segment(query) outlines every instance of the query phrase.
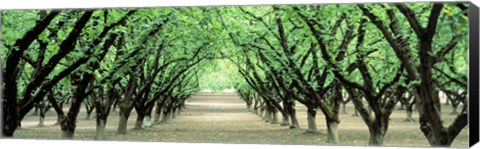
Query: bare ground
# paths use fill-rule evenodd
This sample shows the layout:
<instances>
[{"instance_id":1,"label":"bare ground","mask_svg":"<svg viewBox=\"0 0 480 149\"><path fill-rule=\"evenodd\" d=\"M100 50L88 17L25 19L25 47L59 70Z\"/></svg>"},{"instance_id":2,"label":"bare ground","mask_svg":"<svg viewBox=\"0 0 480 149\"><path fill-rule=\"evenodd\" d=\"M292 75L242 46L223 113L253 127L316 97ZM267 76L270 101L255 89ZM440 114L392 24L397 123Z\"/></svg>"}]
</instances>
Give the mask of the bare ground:
<instances>
[{"instance_id":1,"label":"bare ground","mask_svg":"<svg viewBox=\"0 0 480 149\"><path fill-rule=\"evenodd\" d=\"M112 112L107 122L106 135L107 140L124 141L150 141L173 142L230 143L255 144L304 144L327 145L326 128L324 117L321 113L317 113L317 127L321 133L317 134L304 134L307 125L306 110L303 105L297 104L297 115L301 129L288 129L288 127L264 122L261 118L247 110L243 101L236 96L227 94L219 96L218 95L212 96L200 94L191 98L187 103L186 109L174 119L166 124L155 125L150 128L146 128L143 130L132 130L136 116L134 110L128 121L128 131L126 135L115 134L118 123L118 112ZM406 114L403 110L395 110L391 117L390 125L384 143L385 146L409 146L428 147L429 145L426 139L420 131L418 122L403 122ZM367 145L369 137L368 129L360 117L353 117L353 105L348 104L347 107L348 114L341 114L341 122L338 128L340 137L340 145ZM56 121L56 113L52 110L46 114L45 127L38 127L38 116L32 116L30 113L22 122L22 128L17 130L14 138L54 139L60 139L61 131L59 125L53 125ZM95 122L94 113L92 113L92 118L87 120L85 112L83 108L78 119L75 139L82 140L93 140L95 133ZM469 131L467 126L459 135L453 143L451 147L468 147L468 135ZM450 115L451 110L450 106L444 106L442 110L445 126L453 122L454 116ZM418 114L413 114L414 119L418 119ZM282 118L278 113L278 121L280 122ZM64 108L68 108L67 104Z\"/></svg>"}]
</instances>

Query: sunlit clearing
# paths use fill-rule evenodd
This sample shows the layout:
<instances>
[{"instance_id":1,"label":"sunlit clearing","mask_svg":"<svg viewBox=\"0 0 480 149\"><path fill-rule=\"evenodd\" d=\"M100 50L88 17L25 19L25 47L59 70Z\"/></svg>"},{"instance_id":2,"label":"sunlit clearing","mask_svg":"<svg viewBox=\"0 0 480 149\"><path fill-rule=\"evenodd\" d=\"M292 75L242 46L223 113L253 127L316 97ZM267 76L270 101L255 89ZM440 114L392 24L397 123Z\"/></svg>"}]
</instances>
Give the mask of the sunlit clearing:
<instances>
[{"instance_id":1,"label":"sunlit clearing","mask_svg":"<svg viewBox=\"0 0 480 149\"><path fill-rule=\"evenodd\" d=\"M206 66L203 70L202 75L199 75L199 85L203 92L212 92L216 93L227 92L233 92L235 84L239 83L240 82L244 80L241 78L237 68L232 62L227 59L217 59L211 61L211 65Z\"/></svg>"}]
</instances>

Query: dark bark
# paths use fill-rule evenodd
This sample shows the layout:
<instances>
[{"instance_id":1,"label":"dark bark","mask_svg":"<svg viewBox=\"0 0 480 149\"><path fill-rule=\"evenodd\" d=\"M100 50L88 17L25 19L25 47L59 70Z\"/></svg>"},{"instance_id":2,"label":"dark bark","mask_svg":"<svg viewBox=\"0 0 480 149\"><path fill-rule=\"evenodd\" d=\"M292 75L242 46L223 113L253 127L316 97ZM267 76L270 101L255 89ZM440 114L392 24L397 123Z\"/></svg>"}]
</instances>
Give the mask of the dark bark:
<instances>
[{"instance_id":1,"label":"dark bark","mask_svg":"<svg viewBox=\"0 0 480 149\"><path fill-rule=\"evenodd\" d=\"M428 19L428 23L426 27L422 27L419 23L412 10L404 4L397 4L396 6L407 19L411 27L415 32L418 38L419 46L418 54L420 59L420 65L415 65L411 52L411 51L407 45L409 41L403 41L399 38L395 39L392 35L392 33L386 29L382 21L380 20L372 13L361 4L358 5L363 12L382 33L385 37L407 71L409 81L419 81L420 84L413 85L414 97L418 105L420 128L429 141L432 146L450 146L453 140L467 123L466 114L459 114L450 127L444 127L440 116L440 104L437 92L433 84L432 68L436 61L436 59L443 59L444 54L439 54L435 56L431 56L432 50L432 39L435 34L437 26L438 18L443 7L443 3L435 3L432 8ZM392 31L395 35L400 37L398 26L396 24ZM393 15L390 15L391 21L395 19ZM392 21L393 25L396 21Z\"/></svg>"},{"instance_id":2,"label":"dark bark","mask_svg":"<svg viewBox=\"0 0 480 149\"><path fill-rule=\"evenodd\" d=\"M54 91L50 91L47 97L48 100L54 109L57 114L57 122L53 125L58 125L60 124L62 119L63 119L65 115L62 108L63 106L63 102L60 103L60 104L56 101L55 96L53 92Z\"/></svg>"},{"instance_id":3,"label":"dark bark","mask_svg":"<svg viewBox=\"0 0 480 149\"><path fill-rule=\"evenodd\" d=\"M19 67L20 59L24 52L31 44L47 27L53 19L57 16L59 12L53 11L44 17L40 20L36 22L35 26L31 29L21 38L16 41L14 47L8 55L6 59L6 66L2 73L4 85L5 87L3 93L4 94L3 107L2 117L3 125L2 135L6 137L12 137L17 127L20 123L21 119L19 113L21 106L18 102L18 92L17 79L19 75Z\"/></svg>"},{"instance_id":4,"label":"dark bark","mask_svg":"<svg viewBox=\"0 0 480 149\"><path fill-rule=\"evenodd\" d=\"M33 105L32 103L37 102L34 100L41 100L44 95L39 98L32 98L31 92L38 88L46 80L48 75L53 71L60 61L62 59L69 53L74 50L79 36L83 29L86 25L93 13L93 11L86 11L78 20L72 30L68 35L66 39L60 43L59 48L60 50L50 58L44 66L33 78L28 84L23 95L22 106L21 114L26 113L31 109Z\"/></svg>"},{"instance_id":5,"label":"dark bark","mask_svg":"<svg viewBox=\"0 0 480 149\"><path fill-rule=\"evenodd\" d=\"M88 95L86 92L89 85L93 83L94 75L93 73L87 73L83 72L81 80L73 80L75 84L77 87L74 94L74 98L71 104L71 106L64 120L63 119L61 123L61 127L63 134L63 138L73 139L73 136L75 132L76 124L77 117L80 110L81 105L83 101ZM108 50L115 40L116 40L117 36L116 34L112 34L105 42L101 48L102 52L98 55L98 61L96 61L88 63L89 70L90 69L95 70L99 68L100 62L105 56L108 51Z\"/></svg>"}]
</instances>

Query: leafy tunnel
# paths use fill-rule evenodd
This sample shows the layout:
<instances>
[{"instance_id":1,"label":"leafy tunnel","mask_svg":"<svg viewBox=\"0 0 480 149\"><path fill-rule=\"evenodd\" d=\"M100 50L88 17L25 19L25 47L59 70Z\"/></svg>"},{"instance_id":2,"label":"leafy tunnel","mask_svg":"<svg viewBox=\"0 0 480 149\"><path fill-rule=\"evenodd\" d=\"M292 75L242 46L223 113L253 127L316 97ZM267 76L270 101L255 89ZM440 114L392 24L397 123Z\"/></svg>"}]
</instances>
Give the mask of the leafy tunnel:
<instances>
[{"instance_id":1,"label":"leafy tunnel","mask_svg":"<svg viewBox=\"0 0 480 149\"><path fill-rule=\"evenodd\" d=\"M308 124L307 132L312 133L318 132L315 120L317 113L325 115L328 143L340 143L338 130L340 107L351 101L367 128L370 136L368 145L383 145L393 110L398 103L407 110L406 121L416 121L412 116L414 104L418 110L420 130L431 146L450 146L457 136L467 125L467 100L468 42L468 3L446 3L302 5L145 8L82 10L5 10L1 12L2 100L2 135L11 138L29 112L40 110L41 116L45 109L53 108L57 115L63 137L72 139L75 133L77 118L83 104L89 114L95 109L97 138L104 139L105 124L112 110L119 109L118 134L125 134L130 113L134 110L137 114L135 128L141 129L146 118L151 118L152 111L159 110L167 115L174 114L185 106L185 101L196 93L204 91L220 92L232 88L245 102L249 109L262 112L271 120L277 113L282 115L282 124L292 129L299 128L295 106L299 104L307 108ZM450 103L454 110L452 119L444 126L441 108L443 102ZM63 105L68 105L67 111Z\"/></svg>"}]
</instances>

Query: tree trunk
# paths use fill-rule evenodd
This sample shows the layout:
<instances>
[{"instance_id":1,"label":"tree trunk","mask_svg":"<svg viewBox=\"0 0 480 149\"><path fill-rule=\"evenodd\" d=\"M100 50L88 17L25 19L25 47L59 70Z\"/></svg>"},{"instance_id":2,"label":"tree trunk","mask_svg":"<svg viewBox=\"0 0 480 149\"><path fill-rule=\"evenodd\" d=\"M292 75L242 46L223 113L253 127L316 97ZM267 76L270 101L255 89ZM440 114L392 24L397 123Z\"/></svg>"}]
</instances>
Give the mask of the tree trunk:
<instances>
[{"instance_id":1,"label":"tree trunk","mask_svg":"<svg viewBox=\"0 0 480 149\"><path fill-rule=\"evenodd\" d=\"M147 128L151 127L152 125L151 116L146 116L144 119L145 123L144 121L144 127Z\"/></svg>"},{"instance_id":2,"label":"tree trunk","mask_svg":"<svg viewBox=\"0 0 480 149\"><path fill-rule=\"evenodd\" d=\"M90 113L88 109L87 112L87 114L85 118L85 120L89 120L91 116L91 112L92 114L91 110Z\"/></svg>"},{"instance_id":3,"label":"tree trunk","mask_svg":"<svg viewBox=\"0 0 480 149\"><path fill-rule=\"evenodd\" d=\"M69 110L67 114L61 123L61 129L63 133L63 138L69 139L73 139L75 131L76 126L76 122L78 114L80 111L81 105L83 101L86 97L85 93L84 93L89 81L90 81L89 77L85 77L81 82L79 86L78 85L75 97L76 96L71 102L71 105Z\"/></svg>"},{"instance_id":4,"label":"tree trunk","mask_svg":"<svg viewBox=\"0 0 480 149\"><path fill-rule=\"evenodd\" d=\"M43 105L39 107L39 113L40 111L39 115L40 113L39 118L39 122L38 126L40 127L44 127L45 126L44 123L46 111L43 106Z\"/></svg>"},{"instance_id":5,"label":"tree trunk","mask_svg":"<svg viewBox=\"0 0 480 149\"><path fill-rule=\"evenodd\" d=\"M413 109L413 105L404 106L406 107L405 111L406 109L406 120L405 118L404 122L415 122L415 121L412 117Z\"/></svg>"},{"instance_id":6,"label":"tree trunk","mask_svg":"<svg viewBox=\"0 0 480 149\"><path fill-rule=\"evenodd\" d=\"M38 111L39 108L37 104L34 109L34 111L32 115L34 116L38 115L38 113L39 109Z\"/></svg>"},{"instance_id":7,"label":"tree trunk","mask_svg":"<svg viewBox=\"0 0 480 149\"><path fill-rule=\"evenodd\" d=\"M342 104L342 114L348 114L346 108L346 104L348 103L344 102Z\"/></svg>"},{"instance_id":8,"label":"tree trunk","mask_svg":"<svg viewBox=\"0 0 480 149\"><path fill-rule=\"evenodd\" d=\"M160 123L160 117L162 113L161 111L162 111L161 105L160 107L157 103L157 106L155 110L155 112L153 124L155 125Z\"/></svg>"},{"instance_id":9,"label":"tree trunk","mask_svg":"<svg viewBox=\"0 0 480 149\"><path fill-rule=\"evenodd\" d=\"M258 110L257 115L263 118L264 118L264 113L265 109L264 105L262 108L262 106L258 108Z\"/></svg>"},{"instance_id":10,"label":"tree trunk","mask_svg":"<svg viewBox=\"0 0 480 149\"><path fill-rule=\"evenodd\" d=\"M130 115L130 111L128 109L124 109L120 108L119 117L119 122L117 132L119 134L126 134L127 127L128 121L128 119Z\"/></svg>"},{"instance_id":11,"label":"tree trunk","mask_svg":"<svg viewBox=\"0 0 480 149\"><path fill-rule=\"evenodd\" d=\"M326 138L328 138L328 142L332 144L337 144L339 141L338 128L337 130L338 126L338 122L329 120L327 120L328 137Z\"/></svg>"},{"instance_id":12,"label":"tree trunk","mask_svg":"<svg viewBox=\"0 0 480 149\"><path fill-rule=\"evenodd\" d=\"M118 100L115 100L113 104L113 106L111 110L111 112L116 112L116 109L119 102Z\"/></svg>"},{"instance_id":13,"label":"tree trunk","mask_svg":"<svg viewBox=\"0 0 480 149\"><path fill-rule=\"evenodd\" d=\"M290 107L291 109L291 104L288 100L284 99L283 102L284 112L281 112L282 116L282 121L281 126L288 126L289 124L289 115L290 115L289 113L291 112Z\"/></svg>"},{"instance_id":14,"label":"tree trunk","mask_svg":"<svg viewBox=\"0 0 480 149\"><path fill-rule=\"evenodd\" d=\"M272 108L272 109L270 113L271 113L271 122L269 123L274 124L278 124L278 115L277 117L278 110L273 107Z\"/></svg>"},{"instance_id":15,"label":"tree trunk","mask_svg":"<svg viewBox=\"0 0 480 149\"><path fill-rule=\"evenodd\" d=\"M258 101L254 100L255 104L254 102L252 113L255 114L259 115L258 114L258 109L259 111L258 106Z\"/></svg>"},{"instance_id":16,"label":"tree trunk","mask_svg":"<svg viewBox=\"0 0 480 149\"><path fill-rule=\"evenodd\" d=\"M291 129L298 128L299 128L298 120L296 116L296 111L294 107L295 104L294 101L287 101L285 105L285 109L287 116L290 116L291 123L289 128Z\"/></svg>"},{"instance_id":17,"label":"tree trunk","mask_svg":"<svg viewBox=\"0 0 480 149\"><path fill-rule=\"evenodd\" d=\"M316 115L316 111L314 109L310 108L307 110L307 114L308 128L306 132L307 133L318 133L316 125L316 121L315 119Z\"/></svg>"},{"instance_id":18,"label":"tree trunk","mask_svg":"<svg viewBox=\"0 0 480 149\"><path fill-rule=\"evenodd\" d=\"M173 108L173 109L170 116L171 116L171 119L175 119L176 118L177 108Z\"/></svg>"},{"instance_id":19,"label":"tree trunk","mask_svg":"<svg viewBox=\"0 0 480 149\"><path fill-rule=\"evenodd\" d=\"M292 109L292 111L290 111L290 116L291 124L289 128L291 129L300 128L300 126L298 122L298 120L296 116L296 112L295 109Z\"/></svg>"},{"instance_id":20,"label":"tree trunk","mask_svg":"<svg viewBox=\"0 0 480 149\"><path fill-rule=\"evenodd\" d=\"M95 106L91 105L84 104L86 109L87 114L85 119L88 120L91 118L91 113L93 112L94 108L94 107Z\"/></svg>"},{"instance_id":21,"label":"tree trunk","mask_svg":"<svg viewBox=\"0 0 480 149\"><path fill-rule=\"evenodd\" d=\"M398 110L405 110L405 104L402 103L404 102L400 102L400 108L399 106Z\"/></svg>"},{"instance_id":22,"label":"tree trunk","mask_svg":"<svg viewBox=\"0 0 480 149\"><path fill-rule=\"evenodd\" d=\"M145 114L142 112L137 112L137 118L136 120L134 129L139 130L139 129L143 129L142 127L143 121L145 117Z\"/></svg>"},{"instance_id":23,"label":"tree trunk","mask_svg":"<svg viewBox=\"0 0 480 149\"><path fill-rule=\"evenodd\" d=\"M20 115L20 111L22 106L24 106L19 103L17 78L20 76L21 66L19 68L20 58L23 53L31 44L47 27L50 23L56 16L60 12L51 12L45 17L38 21L33 28L26 32L24 36L16 41L14 45L17 50L12 50L7 56L0 66L3 71L0 75L2 79L0 79L3 82L2 87L3 94L1 95L2 109L2 124L2 135L5 137L13 137L14 132L21 124L21 118L26 115ZM0 14L0 25L2 18ZM5 68L2 66L5 61ZM30 108L26 108L29 112ZM80 26L76 27L84 28Z\"/></svg>"},{"instance_id":24,"label":"tree trunk","mask_svg":"<svg viewBox=\"0 0 480 149\"><path fill-rule=\"evenodd\" d=\"M96 120L96 135L95 139L100 140L105 140L105 129L107 121L107 119L106 115L97 115Z\"/></svg>"},{"instance_id":25,"label":"tree trunk","mask_svg":"<svg viewBox=\"0 0 480 149\"><path fill-rule=\"evenodd\" d=\"M161 123L168 123L169 118L169 114L167 109L166 111L161 112L163 113L163 114L161 118Z\"/></svg>"},{"instance_id":26,"label":"tree trunk","mask_svg":"<svg viewBox=\"0 0 480 149\"><path fill-rule=\"evenodd\" d=\"M248 102L246 105L247 107L248 112L249 111L253 111L251 102L250 105Z\"/></svg>"},{"instance_id":27,"label":"tree trunk","mask_svg":"<svg viewBox=\"0 0 480 149\"><path fill-rule=\"evenodd\" d=\"M384 137L385 134L379 129L381 128L373 128L371 129L370 130L370 134L369 145L375 145L373 146L383 145Z\"/></svg>"},{"instance_id":28,"label":"tree trunk","mask_svg":"<svg viewBox=\"0 0 480 149\"><path fill-rule=\"evenodd\" d=\"M39 118L39 122L38 126L40 127L44 127L45 126L44 123L45 116L43 115L42 117L42 114Z\"/></svg>"},{"instance_id":29,"label":"tree trunk","mask_svg":"<svg viewBox=\"0 0 480 149\"><path fill-rule=\"evenodd\" d=\"M269 122L271 121L271 113L269 108L267 106L266 109L264 111L264 115L263 120L268 123Z\"/></svg>"},{"instance_id":30,"label":"tree trunk","mask_svg":"<svg viewBox=\"0 0 480 149\"><path fill-rule=\"evenodd\" d=\"M54 98L53 93L50 93L47 97L48 101L49 100L57 115L57 120L55 124L53 125L60 125L62 120L63 120L65 116L65 112L64 114L62 107L63 109L63 102L59 103L55 102L55 96Z\"/></svg>"},{"instance_id":31,"label":"tree trunk","mask_svg":"<svg viewBox=\"0 0 480 149\"><path fill-rule=\"evenodd\" d=\"M55 124L53 125L60 125L62 120L66 117L65 116L60 114L57 114L57 120Z\"/></svg>"},{"instance_id":32,"label":"tree trunk","mask_svg":"<svg viewBox=\"0 0 480 149\"><path fill-rule=\"evenodd\" d=\"M62 137L62 138L69 139L73 139L75 131L76 126L75 119L71 118L70 116L66 116L62 121L61 123Z\"/></svg>"},{"instance_id":33,"label":"tree trunk","mask_svg":"<svg viewBox=\"0 0 480 149\"><path fill-rule=\"evenodd\" d=\"M289 124L289 115L286 113L283 114L282 112L282 121L281 126L288 126Z\"/></svg>"},{"instance_id":34,"label":"tree trunk","mask_svg":"<svg viewBox=\"0 0 480 149\"><path fill-rule=\"evenodd\" d=\"M458 115L457 108L459 104L452 104L452 113L451 111L450 115Z\"/></svg>"},{"instance_id":35,"label":"tree trunk","mask_svg":"<svg viewBox=\"0 0 480 149\"><path fill-rule=\"evenodd\" d=\"M377 116L368 127L369 128L370 136L369 141L369 145L377 146L379 145L383 145L384 137L388 129L388 127L389 115L382 115L381 117Z\"/></svg>"}]
</instances>

